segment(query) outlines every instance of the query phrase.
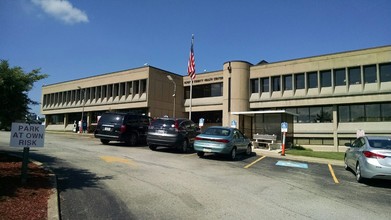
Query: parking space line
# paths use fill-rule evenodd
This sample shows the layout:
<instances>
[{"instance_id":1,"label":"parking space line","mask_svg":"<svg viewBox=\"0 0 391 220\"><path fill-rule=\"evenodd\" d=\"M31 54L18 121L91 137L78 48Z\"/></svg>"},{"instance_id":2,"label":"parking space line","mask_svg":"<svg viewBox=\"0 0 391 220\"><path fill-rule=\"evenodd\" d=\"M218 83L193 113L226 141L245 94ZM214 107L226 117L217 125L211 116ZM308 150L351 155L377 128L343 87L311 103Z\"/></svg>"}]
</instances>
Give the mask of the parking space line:
<instances>
[{"instance_id":1,"label":"parking space line","mask_svg":"<svg viewBox=\"0 0 391 220\"><path fill-rule=\"evenodd\" d=\"M197 154L195 153L190 153L192 154L187 154L180 156L183 157L188 157L195 156Z\"/></svg>"},{"instance_id":2,"label":"parking space line","mask_svg":"<svg viewBox=\"0 0 391 220\"><path fill-rule=\"evenodd\" d=\"M246 169L250 167L261 160L265 158L267 156L261 156L263 157L259 158L253 162L249 164L244 167Z\"/></svg>"},{"instance_id":3,"label":"parking space line","mask_svg":"<svg viewBox=\"0 0 391 220\"><path fill-rule=\"evenodd\" d=\"M332 164L328 164L329 169L335 183L338 184L339 184L339 182L335 175L335 174L331 165Z\"/></svg>"}]
</instances>

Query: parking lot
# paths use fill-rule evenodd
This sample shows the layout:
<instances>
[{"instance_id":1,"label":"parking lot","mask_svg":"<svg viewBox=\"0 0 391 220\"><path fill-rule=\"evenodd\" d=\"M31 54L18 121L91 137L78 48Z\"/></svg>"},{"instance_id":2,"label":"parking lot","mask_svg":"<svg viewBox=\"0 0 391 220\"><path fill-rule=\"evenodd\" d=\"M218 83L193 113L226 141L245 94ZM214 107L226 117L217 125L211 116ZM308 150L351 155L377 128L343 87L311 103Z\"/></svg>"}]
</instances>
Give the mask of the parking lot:
<instances>
[{"instance_id":1,"label":"parking lot","mask_svg":"<svg viewBox=\"0 0 391 220\"><path fill-rule=\"evenodd\" d=\"M236 161L231 161L224 157L208 154L200 159L195 152L181 153L171 148L159 148L154 152L146 146L129 147L119 143L104 145L98 140L88 135L66 134L47 134L44 148L31 150L31 157L48 165L57 175L62 219L74 219L87 218L103 212L107 218L133 216L137 219L151 219L159 217L161 219L176 219L180 218L195 219L205 218L214 219L226 218L231 219L279 218L302 219L354 218L359 219L387 219L391 213L388 207L391 202L391 185L389 181L371 181L365 184L357 183L353 173L345 170L341 163L328 163L323 160L315 161L310 158L299 158L288 155L282 157L276 152L265 150L255 150L251 156L239 155ZM18 151L7 146L7 137L2 131L1 150ZM116 198L109 203L98 198ZM121 212L112 213L114 209Z\"/></svg>"}]
</instances>

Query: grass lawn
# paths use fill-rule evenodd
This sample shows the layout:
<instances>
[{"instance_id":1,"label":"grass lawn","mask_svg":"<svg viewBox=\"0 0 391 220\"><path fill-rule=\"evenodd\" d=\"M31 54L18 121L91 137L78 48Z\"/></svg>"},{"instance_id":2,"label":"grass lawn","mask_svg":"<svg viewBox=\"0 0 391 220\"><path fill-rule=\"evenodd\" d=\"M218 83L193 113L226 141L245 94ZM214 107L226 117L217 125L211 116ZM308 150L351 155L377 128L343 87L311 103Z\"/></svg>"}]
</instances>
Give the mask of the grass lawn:
<instances>
[{"instance_id":1,"label":"grass lawn","mask_svg":"<svg viewBox=\"0 0 391 220\"><path fill-rule=\"evenodd\" d=\"M303 156L312 157L329 159L338 160L343 160L344 158L344 153L346 152L326 152L314 151L306 149L290 149L284 152L287 154L299 156Z\"/></svg>"}]
</instances>

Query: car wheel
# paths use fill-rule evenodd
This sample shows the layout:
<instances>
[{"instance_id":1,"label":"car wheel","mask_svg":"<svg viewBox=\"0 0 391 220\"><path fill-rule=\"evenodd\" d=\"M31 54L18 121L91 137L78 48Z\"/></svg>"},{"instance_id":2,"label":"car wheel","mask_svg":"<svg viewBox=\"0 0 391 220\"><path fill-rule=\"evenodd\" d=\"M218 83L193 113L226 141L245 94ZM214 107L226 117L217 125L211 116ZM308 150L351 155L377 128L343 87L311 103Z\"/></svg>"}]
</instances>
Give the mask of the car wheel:
<instances>
[{"instance_id":1,"label":"car wheel","mask_svg":"<svg viewBox=\"0 0 391 220\"><path fill-rule=\"evenodd\" d=\"M236 147L234 147L231 151L229 155L229 159L233 161L234 160L236 159L236 150L237 152Z\"/></svg>"},{"instance_id":2,"label":"car wheel","mask_svg":"<svg viewBox=\"0 0 391 220\"><path fill-rule=\"evenodd\" d=\"M197 153L198 157L202 158L203 157L205 153L201 151L198 151Z\"/></svg>"},{"instance_id":3,"label":"car wheel","mask_svg":"<svg viewBox=\"0 0 391 220\"><path fill-rule=\"evenodd\" d=\"M135 146L137 143L137 135L135 133L131 133L128 140L127 139L126 144L130 145L131 146Z\"/></svg>"},{"instance_id":4,"label":"car wheel","mask_svg":"<svg viewBox=\"0 0 391 220\"><path fill-rule=\"evenodd\" d=\"M149 145L149 148L154 151L157 149L157 146L153 145Z\"/></svg>"},{"instance_id":5,"label":"car wheel","mask_svg":"<svg viewBox=\"0 0 391 220\"><path fill-rule=\"evenodd\" d=\"M246 155L249 156L252 154L252 146L250 145L248 145L246 151Z\"/></svg>"},{"instance_id":6,"label":"car wheel","mask_svg":"<svg viewBox=\"0 0 391 220\"><path fill-rule=\"evenodd\" d=\"M107 145L109 142L109 140L104 139L100 139L101 143L105 145Z\"/></svg>"},{"instance_id":7,"label":"car wheel","mask_svg":"<svg viewBox=\"0 0 391 220\"><path fill-rule=\"evenodd\" d=\"M186 140L184 140L181 145L180 147L180 151L183 153L186 153L188 148L188 141Z\"/></svg>"},{"instance_id":8,"label":"car wheel","mask_svg":"<svg viewBox=\"0 0 391 220\"><path fill-rule=\"evenodd\" d=\"M350 170L350 167L348 165L346 156L345 154L344 161L344 169L346 170Z\"/></svg>"},{"instance_id":9,"label":"car wheel","mask_svg":"<svg viewBox=\"0 0 391 220\"><path fill-rule=\"evenodd\" d=\"M356 170L356 178L357 182L362 183L365 181L365 178L362 177L361 168L359 163L357 163Z\"/></svg>"}]
</instances>

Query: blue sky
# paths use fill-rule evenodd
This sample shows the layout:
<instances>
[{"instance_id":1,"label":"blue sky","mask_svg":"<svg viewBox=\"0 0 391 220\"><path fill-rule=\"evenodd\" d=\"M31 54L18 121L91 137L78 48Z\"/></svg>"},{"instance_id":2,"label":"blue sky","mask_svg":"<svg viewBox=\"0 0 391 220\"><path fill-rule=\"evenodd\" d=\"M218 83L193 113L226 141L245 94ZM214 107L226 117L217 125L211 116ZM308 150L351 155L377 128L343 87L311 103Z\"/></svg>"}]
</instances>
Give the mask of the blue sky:
<instances>
[{"instance_id":1,"label":"blue sky","mask_svg":"<svg viewBox=\"0 0 391 220\"><path fill-rule=\"evenodd\" d=\"M29 94L33 100L40 101L42 85L77 79L112 72L140 67L146 64L182 75L186 75L191 38L191 34L195 35L194 47L197 73L208 71L221 70L224 62L232 60L243 60L255 64L262 60L273 62L387 45L391 45L391 0L242 0L64 0L0 0L0 59L9 61L11 66L20 66L27 72L38 68L49 77L36 83ZM32 111L39 114L41 106L33 106Z\"/></svg>"}]
</instances>

